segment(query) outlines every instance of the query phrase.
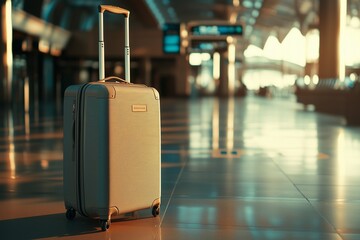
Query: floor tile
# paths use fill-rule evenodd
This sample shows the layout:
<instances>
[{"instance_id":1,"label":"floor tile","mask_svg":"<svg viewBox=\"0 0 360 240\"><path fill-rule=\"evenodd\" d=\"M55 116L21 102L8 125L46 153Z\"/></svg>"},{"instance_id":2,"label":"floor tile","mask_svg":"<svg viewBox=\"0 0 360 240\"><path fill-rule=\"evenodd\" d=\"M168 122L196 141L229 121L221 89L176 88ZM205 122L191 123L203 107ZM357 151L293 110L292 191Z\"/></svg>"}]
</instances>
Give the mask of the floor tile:
<instances>
[{"instance_id":1,"label":"floor tile","mask_svg":"<svg viewBox=\"0 0 360 240\"><path fill-rule=\"evenodd\" d=\"M160 239L257 239L261 240L272 239L314 239L347 240L360 239L360 196L358 191L360 184L360 127L346 127L342 118L303 110L293 99L268 99L249 96L245 98L221 99L211 97L192 99L161 99L162 139L161 169L162 173L162 194L160 215L155 218L146 210L130 213L113 220L110 230L102 232L98 221L79 216L72 221L66 220L63 200L62 111L49 104L40 107L35 115L33 111L27 116L19 109L12 111L0 111L0 225L1 239Z\"/></svg>"},{"instance_id":2,"label":"floor tile","mask_svg":"<svg viewBox=\"0 0 360 240\"><path fill-rule=\"evenodd\" d=\"M360 205L358 200L351 202L339 202L341 203L333 202L312 202L318 212L327 219L329 223L333 225L339 233L344 234L355 234L360 235L359 220Z\"/></svg>"}]
</instances>

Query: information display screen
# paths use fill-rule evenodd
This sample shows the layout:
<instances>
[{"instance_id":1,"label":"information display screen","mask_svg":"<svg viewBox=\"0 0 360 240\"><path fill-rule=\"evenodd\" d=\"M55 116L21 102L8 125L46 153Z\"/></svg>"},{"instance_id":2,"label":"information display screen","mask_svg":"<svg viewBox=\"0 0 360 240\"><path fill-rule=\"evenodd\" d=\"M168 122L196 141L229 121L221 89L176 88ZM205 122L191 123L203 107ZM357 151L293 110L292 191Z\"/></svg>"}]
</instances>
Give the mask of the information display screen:
<instances>
[{"instance_id":1,"label":"information display screen","mask_svg":"<svg viewBox=\"0 0 360 240\"><path fill-rule=\"evenodd\" d=\"M170 24L164 24L163 29L163 52L169 54L179 54L180 52L181 45L180 32L180 24L172 23Z\"/></svg>"},{"instance_id":2,"label":"information display screen","mask_svg":"<svg viewBox=\"0 0 360 240\"><path fill-rule=\"evenodd\" d=\"M197 25L199 26L195 26L191 27L191 31L192 35L197 36L230 36L234 35L241 36L243 33L243 29L241 25Z\"/></svg>"}]
</instances>

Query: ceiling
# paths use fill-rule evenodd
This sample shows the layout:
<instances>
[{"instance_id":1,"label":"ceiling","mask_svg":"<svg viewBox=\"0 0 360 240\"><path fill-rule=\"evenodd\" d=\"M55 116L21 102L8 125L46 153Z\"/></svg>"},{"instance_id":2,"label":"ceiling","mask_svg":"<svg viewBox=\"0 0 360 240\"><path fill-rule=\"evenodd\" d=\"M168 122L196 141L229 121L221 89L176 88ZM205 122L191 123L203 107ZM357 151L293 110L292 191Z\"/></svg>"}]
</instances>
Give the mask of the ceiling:
<instances>
[{"instance_id":1,"label":"ceiling","mask_svg":"<svg viewBox=\"0 0 360 240\"><path fill-rule=\"evenodd\" d=\"M161 14L157 17L157 21L161 23L168 22L182 22L216 20L228 21L234 23L241 23L244 28L244 40L260 46L262 46L269 35L272 34L282 40L292 27L296 26L305 32L309 26L316 25L318 20L317 16L318 0L148 0L144 2L151 7L154 4ZM154 6L152 10L154 13Z\"/></svg>"},{"instance_id":2,"label":"ceiling","mask_svg":"<svg viewBox=\"0 0 360 240\"><path fill-rule=\"evenodd\" d=\"M42 12L40 18L71 31L90 31L97 27L98 21L97 7L99 4L107 4L116 5L130 10L131 14L131 24L132 28L160 29L164 23L187 23L193 21L202 21L219 20L242 24L244 28L244 34L242 39L242 43L251 43L262 47L270 34L275 35L281 41L293 26L298 26L303 33L310 27L318 23L317 13L319 0L99 0L12 0L13 8L23 8L26 6L32 9L22 9L28 12L36 12L33 8L36 8L36 2L41 4L41 8L38 12ZM108 13L106 21L113 25L118 23L119 19ZM353 0L352 1L359 2L359 0Z\"/></svg>"}]
</instances>

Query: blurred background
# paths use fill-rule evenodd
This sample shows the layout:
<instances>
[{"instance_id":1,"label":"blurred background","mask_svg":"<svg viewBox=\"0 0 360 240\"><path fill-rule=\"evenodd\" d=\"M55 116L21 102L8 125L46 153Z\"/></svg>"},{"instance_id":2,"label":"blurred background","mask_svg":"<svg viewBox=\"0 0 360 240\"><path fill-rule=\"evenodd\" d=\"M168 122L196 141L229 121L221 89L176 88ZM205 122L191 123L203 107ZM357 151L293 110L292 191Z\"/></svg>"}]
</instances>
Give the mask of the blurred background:
<instances>
[{"instance_id":1,"label":"blurred background","mask_svg":"<svg viewBox=\"0 0 360 240\"><path fill-rule=\"evenodd\" d=\"M349 116L343 106L360 100L357 92L360 69L360 39L359 0L199 0L130 0L124 1L112 0L1 0L1 69L0 102L30 105L43 101L61 104L64 90L68 85L98 80L98 4L109 4L119 6L130 10L131 75L133 83L142 83L157 88L162 97L241 96L255 94L266 97L292 98L306 105L314 105L316 110ZM123 18L110 14L105 14L105 34L106 76L113 75L124 77L123 47ZM356 117L347 117L349 122L360 122ZM322 102L329 102L329 95L332 101L326 106ZM333 101L333 95L340 97Z\"/></svg>"}]
</instances>

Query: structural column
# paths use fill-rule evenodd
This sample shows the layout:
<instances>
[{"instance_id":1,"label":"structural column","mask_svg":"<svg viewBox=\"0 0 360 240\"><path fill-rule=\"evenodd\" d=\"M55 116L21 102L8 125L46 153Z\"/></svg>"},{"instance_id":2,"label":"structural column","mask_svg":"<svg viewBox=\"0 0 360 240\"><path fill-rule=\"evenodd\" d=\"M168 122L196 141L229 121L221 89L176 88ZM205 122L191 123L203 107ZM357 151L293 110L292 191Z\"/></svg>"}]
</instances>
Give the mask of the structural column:
<instances>
[{"instance_id":1,"label":"structural column","mask_svg":"<svg viewBox=\"0 0 360 240\"><path fill-rule=\"evenodd\" d=\"M345 0L320 0L319 12L320 22L319 28L320 34L320 43L319 66L319 79L334 78L340 78L343 70L344 66L341 60L341 27L342 23L341 18L344 10L346 15L346 8L341 7L342 1L345 2Z\"/></svg>"},{"instance_id":2,"label":"structural column","mask_svg":"<svg viewBox=\"0 0 360 240\"><path fill-rule=\"evenodd\" d=\"M11 12L12 14L11 5L11 0L0 0L0 56L0 102L9 103L11 102L12 82L12 69L13 65L12 44L12 29Z\"/></svg>"},{"instance_id":3,"label":"structural column","mask_svg":"<svg viewBox=\"0 0 360 240\"><path fill-rule=\"evenodd\" d=\"M176 57L176 61L175 90L175 94L178 96L190 96L191 92L191 86L188 80L190 71L189 68L189 64L187 59L185 55L181 54Z\"/></svg>"},{"instance_id":4,"label":"structural column","mask_svg":"<svg viewBox=\"0 0 360 240\"><path fill-rule=\"evenodd\" d=\"M228 56L226 51L224 51L220 53L220 73L218 89L218 95L222 97L227 97L229 94L229 87L228 63Z\"/></svg>"},{"instance_id":5,"label":"structural column","mask_svg":"<svg viewBox=\"0 0 360 240\"><path fill-rule=\"evenodd\" d=\"M227 40L227 51L220 52L220 76L219 81L218 92L219 96L228 97L233 97L235 93L235 84L237 80L236 77L236 40L231 37L228 37Z\"/></svg>"}]
</instances>

